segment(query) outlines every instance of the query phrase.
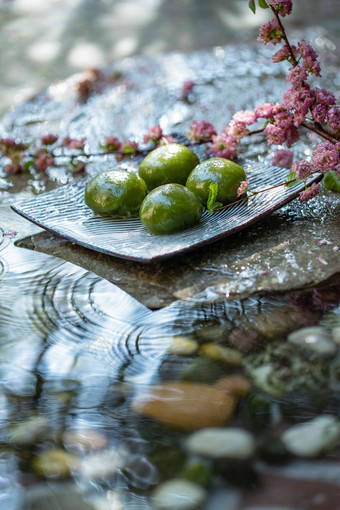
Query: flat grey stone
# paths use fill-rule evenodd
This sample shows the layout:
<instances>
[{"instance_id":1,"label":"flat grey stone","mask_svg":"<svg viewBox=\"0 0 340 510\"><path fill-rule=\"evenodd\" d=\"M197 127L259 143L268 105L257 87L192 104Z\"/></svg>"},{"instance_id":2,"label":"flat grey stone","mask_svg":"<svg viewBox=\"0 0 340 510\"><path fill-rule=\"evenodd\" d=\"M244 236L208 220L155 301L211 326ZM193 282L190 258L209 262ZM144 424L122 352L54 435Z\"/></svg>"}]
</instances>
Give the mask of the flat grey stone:
<instances>
[{"instance_id":1,"label":"flat grey stone","mask_svg":"<svg viewBox=\"0 0 340 510\"><path fill-rule=\"evenodd\" d=\"M286 87L284 76L286 64L271 65L272 50L259 44L236 45L188 54L173 54L125 60L116 64L114 69L123 73L123 80L90 97L88 103L80 104L75 91L76 78L72 77L57 85L53 84L30 101L21 104L5 116L0 126L0 136L29 140L51 131L61 136L87 137L87 152L98 152L98 143L108 134L114 134L123 139L132 138L140 142L148 128L159 122L164 132L185 134L192 121L205 115L219 130L230 120L232 113L226 106L231 105L234 110L249 109L266 101L278 101ZM237 234L199 250L161 262L145 265L107 256L85 249L45 232L29 238L23 231L18 233L19 245L48 253L79 265L114 283L153 310L166 306L179 298L203 302L246 297L257 292L285 291L315 285L332 277L339 272L340 252L332 251L338 239L340 194L326 191L318 199L305 203L295 200L269 217ZM25 175L8 177L9 187L3 186L0 191L3 204L71 182L82 177L73 175L62 165L67 161L60 159L60 166L32 179ZM262 157L271 160L274 153L261 139L253 140L245 140L243 157L260 161ZM86 167L90 175L117 165L113 155L94 157ZM337 59L330 60L324 59L323 74L329 88L337 90ZM189 78L198 84L192 104L177 100L182 82ZM295 159L304 158L308 150L303 142L294 145ZM314 31L303 33L306 40L316 37ZM128 169L133 164L127 159L120 165ZM237 87L230 81L231 68ZM321 59L327 56L326 50L321 50ZM333 244L317 244L324 239ZM116 123L112 133L112 118Z\"/></svg>"}]
</instances>

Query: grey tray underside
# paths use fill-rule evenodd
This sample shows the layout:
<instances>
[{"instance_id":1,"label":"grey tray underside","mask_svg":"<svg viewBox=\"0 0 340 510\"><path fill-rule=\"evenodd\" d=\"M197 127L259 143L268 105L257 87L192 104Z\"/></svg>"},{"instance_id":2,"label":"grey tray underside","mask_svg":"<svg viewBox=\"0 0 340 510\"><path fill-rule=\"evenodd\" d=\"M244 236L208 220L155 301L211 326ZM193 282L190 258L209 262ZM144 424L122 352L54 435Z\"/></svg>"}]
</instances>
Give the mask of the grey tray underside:
<instances>
[{"instance_id":1,"label":"grey tray underside","mask_svg":"<svg viewBox=\"0 0 340 510\"><path fill-rule=\"evenodd\" d=\"M146 263L173 256L213 242L235 233L253 224L286 204L298 196L299 192L305 188L302 184L288 188L282 186L251 197L247 200L223 210L210 214L205 211L199 224L187 230L172 235L153 235L147 232L139 218L123 219L96 216L84 203L84 189L88 178L80 182L59 188L12 206L14 211L43 228L87 248L113 256ZM262 189L284 182L289 171L263 162L245 162L246 175L251 179L251 189ZM318 180L320 176L314 176L308 183Z\"/></svg>"}]
</instances>

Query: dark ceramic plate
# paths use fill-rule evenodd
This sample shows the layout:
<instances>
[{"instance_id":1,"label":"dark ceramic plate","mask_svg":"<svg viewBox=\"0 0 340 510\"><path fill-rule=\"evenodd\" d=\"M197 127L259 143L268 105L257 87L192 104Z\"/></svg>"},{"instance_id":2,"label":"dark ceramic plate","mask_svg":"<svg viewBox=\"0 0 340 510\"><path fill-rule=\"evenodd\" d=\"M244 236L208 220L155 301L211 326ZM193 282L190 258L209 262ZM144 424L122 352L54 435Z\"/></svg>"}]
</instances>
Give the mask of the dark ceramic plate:
<instances>
[{"instance_id":1,"label":"dark ceramic plate","mask_svg":"<svg viewBox=\"0 0 340 510\"><path fill-rule=\"evenodd\" d=\"M217 211L212 214L205 212L199 224L187 230L172 235L153 235L147 232L138 218L128 219L117 219L97 216L84 204L84 189L88 179L62 187L22 202L12 207L19 214L43 228L87 248L121 258L147 263L195 249L235 233L253 224L286 204L298 196L299 191L303 190L303 184L287 188L282 186L251 197L247 200L223 210ZM271 166L264 162L248 162L244 164L247 176L251 179L251 189L262 189L284 182L289 170ZM320 176L315 176L310 182L318 180Z\"/></svg>"}]
</instances>

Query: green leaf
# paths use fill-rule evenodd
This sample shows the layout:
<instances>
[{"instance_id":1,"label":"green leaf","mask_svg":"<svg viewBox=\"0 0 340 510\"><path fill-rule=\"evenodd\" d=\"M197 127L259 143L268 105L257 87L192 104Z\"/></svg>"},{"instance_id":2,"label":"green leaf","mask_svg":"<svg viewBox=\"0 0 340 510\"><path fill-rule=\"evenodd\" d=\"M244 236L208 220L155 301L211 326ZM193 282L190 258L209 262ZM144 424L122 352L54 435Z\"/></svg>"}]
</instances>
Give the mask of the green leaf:
<instances>
[{"instance_id":1,"label":"green leaf","mask_svg":"<svg viewBox=\"0 0 340 510\"><path fill-rule=\"evenodd\" d=\"M131 154L136 152L136 150L129 146L125 145L123 148L124 153L127 154Z\"/></svg>"},{"instance_id":2,"label":"green leaf","mask_svg":"<svg viewBox=\"0 0 340 510\"><path fill-rule=\"evenodd\" d=\"M269 7L266 1L264 0L258 0L260 8L266 9L269 8Z\"/></svg>"},{"instance_id":3,"label":"green leaf","mask_svg":"<svg viewBox=\"0 0 340 510\"><path fill-rule=\"evenodd\" d=\"M34 163L33 159L28 161L27 160L23 166L23 171L25 172L29 172L30 169Z\"/></svg>"},{"instance_id":4,"label":"green leaf","mask_svg":"<svg viewBox=\"0 0 340 510\"><path fill-rule=\"evenodd\" d=\"M287 177L285 183L286 181L285 187L290 187L295 186L303 182L303 180L296 180L296 172L290 172ZM294 182L289 182L289 181L293 181Z\"/></svg>"},{"instance_id":5,"label":"green leaf","mask_svg":"<svg viewBox=\"0 0 340 510\"><path fill-rule=\"evenodd\" d=\"M211 183L209 187L209 194L207 202L207 210L210 214L211 213L216 209L222 206L223 204L219 202L216 202L216 200L218 192L218 184L216 183Z\"/></svg>"},{"instance_id":6,"label":"green leaf","mask_svg":"<svg viewBox=\"0 0 340 510\"><path fill-rule=\"evenodd\" d=\"M331 191L340 192L340 181L335 171L332 170L325 174L323 181L324 182L324 186Z\"/></svg>"},{"instance_id":7,"label":"green leaf","mask_svg":"<svg viewBox=\"0 0 340 510\"><path fill-rule=\"evenodd\" d=\"M256 13L256 7L255 0L249 0L249 4L248 4L250 9L251 9L254 14Z\"/></svg>"},{"instance_id":8,"label":"green leaf","mask_svg":"<svg viewBox=\"0 0 340 510\"><path fill-rule=\"evenodd\" d=\"M106 146L100 142L98 144L99 148L105 150L106 148Z\"/></svg>"},{"instance_id":9,"label":"green leaf","mask_svg":"<svg viewBox=\"0 0 340 510\"><path fill-rule=\"evenodd\" d=\"M296 172L294 171L292 172L290 172L287 177L286 180L286 182L293 180L297 179L296 178Z\"/></svg>"}]
</instances>

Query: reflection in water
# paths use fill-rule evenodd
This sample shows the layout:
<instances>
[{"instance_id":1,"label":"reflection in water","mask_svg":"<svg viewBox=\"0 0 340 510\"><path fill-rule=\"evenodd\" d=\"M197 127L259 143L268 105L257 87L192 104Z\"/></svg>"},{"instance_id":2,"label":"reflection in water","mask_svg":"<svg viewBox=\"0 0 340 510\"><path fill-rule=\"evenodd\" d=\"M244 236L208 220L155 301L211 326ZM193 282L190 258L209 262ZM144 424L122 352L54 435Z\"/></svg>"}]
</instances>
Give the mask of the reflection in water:
<instances>
[{"instance_id":1,"label":"reflection in water","mask_svg":"<svg viewBox=\"0 0 340 510\"><path fill-rule=\"evenodd\" d=\"M190 306L177 302L157 312L152 312L113 285L85 270L52 257L16 247L9 241L2 252L8 262L0 284L1 391L0 396L0 508L64 508L92 508L97 509L150 508L150 495L157 485L161 489L164 481L178 477L203 485L207 509L227 508L232 498L238 505L229 508L245 508L250 496L238 487L270 486L268 466L274 461L278 466L292 456L280 439L283 430L289 425L314 418L323 413L334 415L338 413L339 366L334 340L339 333L338 287L296 292L285 296L255 297L212 305ZM181 413L192 420L191 430L195 429L201 412L209 422L218 399L222 399L222 411L232 401L230 426L249 430L256 441L256 464L244 452L244 442L239 444L243 454L234 453L233 468L227 458L223 463L191 455L185 445L189 432L182 432ZM308 340L302 348L285 340L291 331L321 323L328 335L335 332L332 338ZM170 407L160 398L157 409L145 402L154 391L155 402L169 387L175 396ZM330 467L326 465L319 478L328 480ZM337 459L334 444L320 447L320 452L331 449ZM328 506L332 493L331 488L325 496ZM75 484L63 482L70 474ZM174 429L170 426L175 418L180 425ZM43 479L58 479L45 485ZM315 341L316 347L311 349L308 343ZM332 459L334 469L340 465ZM215 396L205 401L207 394ZM244 454L246 461L238 460Z\"/></svg>"}]
</instances>

